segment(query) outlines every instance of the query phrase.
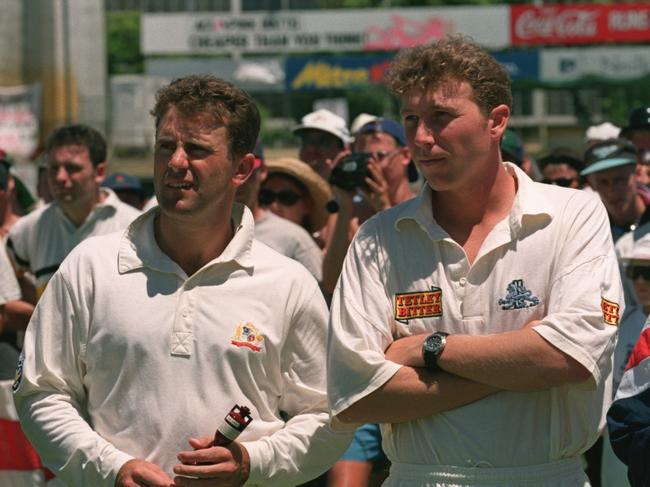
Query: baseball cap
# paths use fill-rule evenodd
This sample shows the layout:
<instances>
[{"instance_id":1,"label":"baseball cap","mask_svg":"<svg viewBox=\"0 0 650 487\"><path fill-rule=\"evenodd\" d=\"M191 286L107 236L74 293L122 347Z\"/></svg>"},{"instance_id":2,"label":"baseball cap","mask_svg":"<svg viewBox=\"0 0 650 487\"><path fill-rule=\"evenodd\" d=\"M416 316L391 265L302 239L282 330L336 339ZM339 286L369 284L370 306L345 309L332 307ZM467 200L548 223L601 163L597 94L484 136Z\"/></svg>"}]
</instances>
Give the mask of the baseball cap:
<instances>
[{"instance_id":1,"label":"baseball cap","mask_svg":"<svg viewBox=\"0 0 650 487\"><path fill-rule=\"evenodd\" d=\"M115 190L127 190L142 191L141 181L137 177L122 173L114 173L106 178L102 183L101 186L109 188Z\"/></svg>"},{"instance_id":2,"label":"baseball cap","mask_svg":"<svg viewBox=\"0 0 650 487\"><path fill-rule=\"evenodd\" d=\"M585 135L585 142L592 141L597 141L606 140L619 137L621 130L621 128L609 122L605 122L600 124L591 126L586 130Z\"/></svg>"},{"instance_id":3,"label":"baseball cap","mask_svg":"<svg viewBox=\"0 0 650 487\"><path fill-rule=\"evenodd\" d=\"M294 134L298 135L301 130L311 129L320 130L332 134L341 140L344 145L350 141L350 137L345 120L341 117L326 109L319 109L302 117L301 124L292 130Z\"/></svg>"},{"instance_id":4,"label":"baseball cap","mask_svg":"<svg viewBox=\"0 0 650 487\"><path fill-rule=\"evenodd\" d=\"M359 130L361 128L365 125L379 118L377 116L366 113L361 113L354 119L351 125L350 130L352 134L356 134Z\"/></svg>"},{"instance_id":5,"label":"baseball cap","mask_svg":"<svg viewBox=\"0 0 650 487\"><path fill-rule=\"evenodd\" d=\"M406 144L405 134L402 125L390 119L382 118L378 118L367 123L360 128L357 133L359 134L381 132L389 134L397 141L400 146L405 146Z\"/></svg>"},{"instance_id":6,"label":"baseball cap","mask_svg":"<svg viewBox=\"0 0 650 487\"><path fill-rule=\"evenodd\" d=\"M514 130L507 128L502 138L500 146L501 148L503 158L512 162L519 166L524 162L524 150L523 143L521 139Z\"/></svg>"},{"instance_id":7,"label":"baseball cap","mask_svg":"<svg viewBox=\"0 0 650 487\"><path fill-rule=\"evenodd\" d=\"M636 149L632 143L624 139L617 138L600 142L592 146L584 154L585 169L580 172L582 176L624 165L633 164L637 163Z\"/></svg>"},{"instance_id":8,"label":"baseball cap","mask_svg":"<svg viewBox=\"0 0 650 487\"><path fill-rule=\"evenodd\" d=\"M620 135L624 137L631 131L638 129L650 129L650 107L637 107L630 112L628 121L628 125L623 128Z\"/></svg>"}]
</instances>

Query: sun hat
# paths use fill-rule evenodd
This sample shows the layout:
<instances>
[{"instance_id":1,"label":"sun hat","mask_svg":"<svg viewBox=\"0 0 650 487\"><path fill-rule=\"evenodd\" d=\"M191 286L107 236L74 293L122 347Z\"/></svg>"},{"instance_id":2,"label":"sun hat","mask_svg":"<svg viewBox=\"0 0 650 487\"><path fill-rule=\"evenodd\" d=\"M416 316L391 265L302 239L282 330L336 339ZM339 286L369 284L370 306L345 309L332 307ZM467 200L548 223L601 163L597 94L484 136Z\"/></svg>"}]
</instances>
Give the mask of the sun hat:
<instances>
[{"instance_id":1,"label":"sun hat","mask_svg":"<svg viewBox=\"0 0 650 487\"><path fill-rule=\"evenodd\" d=\"M633 144L627 140L618 138L619 139L611 139L597 143L590 147L585 153L584 159L585 167L580 174L583 176L620 166L637 163L637 159L636 150Z\"/></svg>"},{"instance_id":2,"label":"sun hat","mask_svg":"<svg viewBox=\"0 0 650 487\"><path fill-rule=\"evenodd\" d=\"M307 164L295 158L276 158L265 160L269 178L274 174L278 173L285 174L294 178L303 184L307 189L314 203L314 206L309 216L310 225L313 231L317 231L324 227L327 222L329 216L329 212L327 208L328 203L332 200L332 192L329 184Z\"/></svg>"},{"instance_id":3,"label":"sun hat","mask_svg":"<svg viewBox=\"0 0 650 487\"><path fill-rule=\"evenodd\" d=\"M350 137L345 120L341 117L326 109L319 109L302 117L301 124L297 126L292 130L294 134L299 135L299 132L310 129L320 130L332 134L342 141L343 145L350 143Z\"/></svg>"}]
</instances>

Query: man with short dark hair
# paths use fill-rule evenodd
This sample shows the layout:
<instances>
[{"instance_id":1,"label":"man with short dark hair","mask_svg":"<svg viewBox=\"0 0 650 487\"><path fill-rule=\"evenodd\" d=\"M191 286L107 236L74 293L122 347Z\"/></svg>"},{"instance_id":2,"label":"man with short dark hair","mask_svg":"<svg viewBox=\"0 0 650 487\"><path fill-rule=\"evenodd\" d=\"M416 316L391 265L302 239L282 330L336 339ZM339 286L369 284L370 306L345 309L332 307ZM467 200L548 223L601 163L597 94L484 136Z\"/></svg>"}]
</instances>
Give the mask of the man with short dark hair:
<instances>
[{"instance_id":1,"label":"man with short dark hair","mask_svg":"<svg viewBox=\"0 0 650 487\"><path fill-rule=\"evenodd\" d=\"M622 306L620 277L602 203L581 191L533 182L520 168L501 159L500 143L509 120L512 101L508 72L484 49L460 35L402 51L391 63L387 86L399 97L408 148L427 184L417 197L378 214L362 225L350 247L332 302L328 348L328 390L333 419L344 423L381 422L384 448L392 467L384 486L433 486L536 485L542 487L589 485L579 457L598 437L611 396L611 356Z\"/></svg>"},{"instance_id":2,"label":"man with short dark hair","mask_svg":"<svg viewBox=\"0 0 650 487\"><path fill-rule=\"evenodd\" d=\"M324 370L327 309L316 281L302 266L254 239L254 220L248 208L234 201L236 191L249 177L254 165L253 148L259 132L260 116L254 101L238 87L210 75L181 77L159 90L155 107L154 187L159 205L132 222L125 231L87 240L72 252L49 283L28 328L14 396L22 427L48 467L70 485L102 487L145 485L151 487L190 486L297 485L323 472L344 450L351 437L331 430L327 411Z\"/></svg>"},{"instance_id":3,"label":"man with short dark hair","mask_svg":"<svg viewBox=\"0 0 650 487\"><path fill-rule=\"evenodd\" d=\"M552 184L575 189L580 189L582 185L580 173L584 167L581 157L576 152L569 148L559 147L554 149L542 157L537 161L543 176L542 182L548 184Z\"/></svg>"},{"instance_id":4,"label":"man with short dark hair","mask_svg":"<svg viewBox=\"0 0 650 487\"><path fill-rule=\"evenodd\" d=\"M23 301L8 303L7 308L19 322L28 320L36 300L57 268L72 249L83 240L91 236L109 233L122 229L140 213L134 209L121 202L111 190L99 187L105 176L106 164L106 143L102 135L91 127L79 124L61 126L54 130L47 140L45 149L49 184L54 202L41 207L18 220L9 233L7 240L8 252L20 279L23 291ZM27 279L21 279L25 272L35 277L36 287Z\"/></svg>"}]
</instances>

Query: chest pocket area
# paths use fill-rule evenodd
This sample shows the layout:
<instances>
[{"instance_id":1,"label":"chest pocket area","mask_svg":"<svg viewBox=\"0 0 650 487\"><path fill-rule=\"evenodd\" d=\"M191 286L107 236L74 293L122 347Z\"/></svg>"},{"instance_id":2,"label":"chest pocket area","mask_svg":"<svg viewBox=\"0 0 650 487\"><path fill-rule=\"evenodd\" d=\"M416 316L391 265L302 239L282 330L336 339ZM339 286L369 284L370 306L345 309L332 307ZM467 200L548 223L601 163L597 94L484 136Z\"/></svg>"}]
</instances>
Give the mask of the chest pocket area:
<instances>
[{"instance_id":1,"label":"chest pocket area","mask_svg":"<svg viewBox=\"0 0 650 487\"><path fill-rule=\"evenodd\" d=\"M505 286L505 289L500 289L492 299L491 306L494 312L493 315L499 317L503 326L511 330L519 329L530 321L542 319L546 314L546 303L543 299L545 289L540 289L540 286L534 281L527 282L522 279L514 279Z\"/></svg>"}]
</instances>

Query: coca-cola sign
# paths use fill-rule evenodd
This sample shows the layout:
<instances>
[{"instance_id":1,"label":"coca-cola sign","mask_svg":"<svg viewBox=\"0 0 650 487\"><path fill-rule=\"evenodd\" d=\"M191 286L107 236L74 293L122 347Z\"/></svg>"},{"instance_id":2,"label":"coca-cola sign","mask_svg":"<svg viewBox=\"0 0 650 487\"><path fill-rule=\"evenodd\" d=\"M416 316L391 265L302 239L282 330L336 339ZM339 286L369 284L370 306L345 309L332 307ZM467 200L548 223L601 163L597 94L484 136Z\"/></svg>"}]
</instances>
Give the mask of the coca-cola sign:
<instances>
[{"instance_id":1,"label":"coca-cola sign","mask_svg":"<svg viewBox=\"0 0 650 487\"><path fill-rule=\"evenodd\" d=\"M511 32L513 45L588 44L627 41L625 42L646 42L650 40L650 4L630 4L610 5L557 5L540 7L522 6L512 6L511 11Z\"/></svg>"}]
</instances>

